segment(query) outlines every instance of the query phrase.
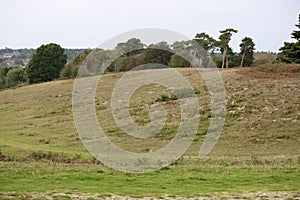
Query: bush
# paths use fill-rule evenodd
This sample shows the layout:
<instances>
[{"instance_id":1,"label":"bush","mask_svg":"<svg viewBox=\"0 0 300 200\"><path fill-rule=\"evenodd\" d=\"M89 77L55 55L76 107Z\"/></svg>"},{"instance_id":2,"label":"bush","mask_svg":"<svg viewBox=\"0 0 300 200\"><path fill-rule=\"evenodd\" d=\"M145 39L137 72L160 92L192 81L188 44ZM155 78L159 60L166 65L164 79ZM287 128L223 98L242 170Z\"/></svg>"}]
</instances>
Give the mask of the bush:
<instances>
[{"instance_id":1,"label":"bush","mask_svg":"<svg viewBox=\"0 0 300 200\"><path fill-rule=\"evenodd\" d=\"M194 90L193 90L189 88L184 88L176 90L175 90L173 94L171 95L171 99L173 100L186 98L193 97L195 93Z\"/></svg>"},{"instance_id":2,"label":"bush","mask_svg":"<svg viewBox=\"0 0 300 200\"><path fill-rule=\"evenodd\" d=\"M171 94L171 96L165 95L167 94L162 94L158 99L157 97L156 102L164 102L172 100L176 100L186 98L193 97L194 95L199 93L199 90L197 90L195 91L189 88L184 88L176 90L175 89L174 93Z\"/></svg>"},{"instance_id":3,"label":"bush","mask_svg":"<svg viewBox=\"0 0 300 200\"><path fill-rule=\"evenodd\" d=\"M160 97L156 99L156 102L165 102L170 100L170 97L168 95L164 94L160 95Z\"/></svg>"}]
</instances>

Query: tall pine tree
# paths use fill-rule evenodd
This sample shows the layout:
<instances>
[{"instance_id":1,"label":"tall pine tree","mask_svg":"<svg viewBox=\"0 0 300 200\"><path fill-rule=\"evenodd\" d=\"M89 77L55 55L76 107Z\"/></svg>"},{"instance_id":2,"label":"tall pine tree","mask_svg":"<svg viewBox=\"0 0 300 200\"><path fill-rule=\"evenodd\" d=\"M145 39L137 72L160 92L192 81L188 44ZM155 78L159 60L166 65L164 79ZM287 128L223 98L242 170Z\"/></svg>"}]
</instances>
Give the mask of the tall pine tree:
<instances>
[{"instance_id":1,"label":"tall pine tree","mask_svg":"<svg viewBox=\"0 0 300 200\"><path fill-rule=\"evenodd\" d=\"M284 46L279 49L280 50L279 54L278 52L277 61L288 63L300 63L300 14L299 15L298 24L295 25L299 30L295 30L291 33L292 37L292 38L297 40L297 42L284 42Z\"/></svg>"}]
</instances>

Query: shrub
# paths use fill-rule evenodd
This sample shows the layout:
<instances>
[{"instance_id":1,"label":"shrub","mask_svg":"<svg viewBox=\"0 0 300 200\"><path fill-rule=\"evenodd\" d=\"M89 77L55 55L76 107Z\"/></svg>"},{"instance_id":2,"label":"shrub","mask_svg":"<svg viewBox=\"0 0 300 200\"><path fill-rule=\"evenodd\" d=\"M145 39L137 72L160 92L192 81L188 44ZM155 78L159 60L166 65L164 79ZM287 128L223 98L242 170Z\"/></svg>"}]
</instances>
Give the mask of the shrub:
<instances>
[{"instance_id":1,"label":"shrub","mask_svg":"<svg viewBox=\"0 0 300 200\"><path fill-rule=\"evenodd\" d=\"M173 100L186 98L193 97L195 93L194 90L193 90L189 88L184 88L176 90L175 90L173 94L171 95L171 99Z\"/></svg>"},{"instance_id":2,"label":"shrub","mask_svg":"<svg viewBox=\"0 0 300 200\"><path fill-rule=\"evenodd\" d=\"M160 95L160 97L156 99L156 102L165 102L170 100L170 97L168 95L164 94Z\"/></svg>"}]
</instances>

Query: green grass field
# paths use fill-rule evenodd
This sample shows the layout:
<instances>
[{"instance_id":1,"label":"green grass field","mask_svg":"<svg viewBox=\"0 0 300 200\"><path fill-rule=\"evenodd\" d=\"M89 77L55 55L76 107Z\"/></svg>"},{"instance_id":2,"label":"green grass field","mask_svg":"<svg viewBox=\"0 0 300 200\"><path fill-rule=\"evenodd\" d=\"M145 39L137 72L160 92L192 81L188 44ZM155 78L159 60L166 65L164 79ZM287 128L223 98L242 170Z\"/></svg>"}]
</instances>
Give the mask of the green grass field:
<instances>
[{"instance_id":1,"label":"green grass field","mask_svg":"<svg viewBox=\"0 0 300 200\"><path fill-rule=\"evenodd\" d=\"M194 69L177 69L191 84L196 92L199 101L201 118L196 139L180 160L171 166L158 171L145 174L129 174L112 170L100 165L96 165L97 161L91 157L81 142L76 131L72 115L72 92L74 80L61 80L0 91L0 145L1 155L6 156L0 163L0 191L3 199L6 193L15 192L17 196L33 192L96 193L100 195L141 196L151 196L158 197L166 195L183 196L194 196L219 194L224 193L275 192L285 191L290 192L299 192L300 184L300 131L299 127L300 115L300 77L298 73L280 75L272 72L236 68L221 71L225 84L227 96L227 112L224 130L217 144L206 159L197 159L202 142L208 127L210 112L208 92L203 80ZM173 138L177 131L180 118L178 101L174 100L161 102L169 114L165 127L154 137L146 139L139 139L129 136L117 127L113 119L110 106L111 92L122 73L104 75L101 80L95 99L97 115L100 123L108 138L120 147L127 150L137 152L145 152L154 151L164 146ZM149 122L148 107L164 96L171 96L171 92L161 86L149 85L137 90L130 101L130 112L132 117L137 124L144 125Z\"/></svg>"},{"instance_id":2,"label":"green grass field","mask_svg":"<svg viewBox=\"0 0 300 200\"><path fill-rule=\"evenodd\" d=\"M299 180L295 178L300 176L300 167L271 167L267 166L253 167L246 167L238 166L231 167L191 165L187 166L174 166L155 172L144 174L128 174L115 171L92 165L69 166L37 163L6 163L1 165L1 179L3 184L0 189L1 192L13 191L24 192L48 192L81 193L98 193L102 195L112 195L112 194L128 196L151 196L158 197L166 194L178 196L188 196L207 195L224 192L231 193L242 193L262 191L268 192L275 191L298 191L300 186Z\"/></svg>"}]
</instances>

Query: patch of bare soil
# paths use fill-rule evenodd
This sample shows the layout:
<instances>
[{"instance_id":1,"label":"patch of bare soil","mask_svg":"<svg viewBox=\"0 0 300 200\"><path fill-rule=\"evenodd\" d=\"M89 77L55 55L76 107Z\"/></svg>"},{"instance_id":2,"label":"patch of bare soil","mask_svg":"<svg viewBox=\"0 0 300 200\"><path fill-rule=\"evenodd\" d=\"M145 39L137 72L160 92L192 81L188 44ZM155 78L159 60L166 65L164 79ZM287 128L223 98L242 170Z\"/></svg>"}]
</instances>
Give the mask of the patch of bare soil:
<instances>
[{"instance_id":1,"label":"patch of bare soil","mask_svg":"<svg viewBox=\"0 0 300 200\"><path fill-rule=\"evenodd\" d=\"M4 193L0 194L0 199L19 199L30 200L41 199L50 200L61 199L84 200L93 200L91 199L98 200L150 200L163 199L167 200L176 199L204 200L219 199L247 199L264 200L268 199L277 200L291 199L296 200L300 200L300 191L298 192L264 192L256 193L234 194L207 195L190 197L186 197L166 196L168 195L157 197L138 197L120 196L114 195L102 196L98 194L77 194L55 193L28 193L24 194L8 193Z\"/></svg>"}]
</instances>

